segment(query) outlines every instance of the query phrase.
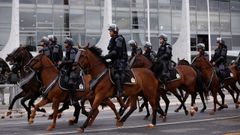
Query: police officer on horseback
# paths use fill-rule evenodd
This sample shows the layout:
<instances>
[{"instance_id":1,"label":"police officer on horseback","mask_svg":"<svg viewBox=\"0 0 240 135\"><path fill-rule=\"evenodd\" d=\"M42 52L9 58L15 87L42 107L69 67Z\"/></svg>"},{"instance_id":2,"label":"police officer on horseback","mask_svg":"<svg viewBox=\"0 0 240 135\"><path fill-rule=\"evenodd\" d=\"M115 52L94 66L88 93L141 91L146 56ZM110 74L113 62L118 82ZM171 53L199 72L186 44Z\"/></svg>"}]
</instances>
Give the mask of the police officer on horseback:
<instances>
[{"instance_id":1,"label":"police officer on horseback","mask_svg":"<svg viewBox=\"0 0 240 135\"><path fill-rule=\"evenodd\" d=\"M138 46L135 40L129 40L128 43L128 45L130 45L132 53L131 51L131 55L130 60L135 56L139 54L142 54L142 49L139 47Z\"/></svg>"},{"instance_id":2,"label":"police officer on horseback","mask_svg":"<svg viewBox=\"0 0 240 135\"><path fill-rule=\"evenodd\" d=\"M49 45L52 52L52 59L54 64L57 65L61 63L63 56L62 46L58 44L57 45L57 40L56 36L52 35L48 35L49 41Z\"/></svg>"},{"instance_id":3,"label":"police officer on horseback","mask_svg":"<svg viewBox=\"0 0 240 135\"><path fill-rule=\"evenodd\" d=\"M45 37L42 37L41 41L40 39L40 44L37 46L41 46L43 48L38 52L45 55L53 61L52 58L52 52L50 47L49 46L49 38L44 36Z\"/></svg>"},{"instance_id":4,"label":"police officer on horseback","mask_svg":"<svg viewBox=\"0 0 240 135\"><path fill-rule=\"evenodd\" d=\"M218 76L219 76L221 83L222 86L225 77L226 71L225 73L227 58L227 46L225 44L224 40L220 39L222 38L217 38L217 44L218 46L216 50L215 51L214 55L211 60L210 63L211 61L212 65L216 67L216 71Z\"/></svg>"},{"instance_id":5,"label":"police officer on horseback","mask_svg":"<svg viewBox=\"0 0 240 135\"><path fill-rule=\"evenodd\" d=\"M66 40L64 42L64 46L66 49L66 54L64 59L60 65L58 67L59 69L64 68L61 70L65 70L66 71L65 76L67 76L69 77L67 81L68 86L67 86L69 90L70 104L74 104L75 100L74 102L76 87L76 79L75 75L76 77L76 72L74 72L73 68L74 60L75 62L75 57L78 51L77 49L73 47L74 43L73 44L73 39L71 38L66 38Z\"/></svg>"},{"instance_id":6,"label":"police officer on horseback","mask_svg":"<svg viewBox=\"0 0 240 135\"><path fill-rule=\"evenodd\" d=\"M162 82L166 85L167 82L170 78L170 71L171 67L172 49L171 45L168 43L167 42L167 35L163 34L162 33L159 37L160 42L160 46L158 50L156 58L156 62L158 63L160 68L162 71L158 76Z\"/></svg>"},{"instance_id":7,"label":"police officer on horseback","mask_svg":"<svg viewBox=\"0 0 240 135\"><path fill-rule=\"evenodd\" d=\"M153 50L152 52L152 44L150 42L146 42L144 46L144 54L143 54L146 58L152 62L156 61L155 60L156 54Z\"/></svg>"},{"instance_id":8,"label":"police officer on horseback","mask_svg":"<svg viewBox=\"0 0 240 135\"><path fill-rule=\"evenodd\" d=\"M109 44L107 48L109 50L108 54L104 56L104 59L111 59L111 65L113 69L113 72L116 85L117 89L117 96L119 97L123 95L123 88L125 73L124 73L126 69L127 65L128 56L127 53L127 49L125 40L123 36L118 34L119 30L119 29L116 24L111 24L109 27L109 34L111 38L109 42Z\"/></svg>"}]
</instances>

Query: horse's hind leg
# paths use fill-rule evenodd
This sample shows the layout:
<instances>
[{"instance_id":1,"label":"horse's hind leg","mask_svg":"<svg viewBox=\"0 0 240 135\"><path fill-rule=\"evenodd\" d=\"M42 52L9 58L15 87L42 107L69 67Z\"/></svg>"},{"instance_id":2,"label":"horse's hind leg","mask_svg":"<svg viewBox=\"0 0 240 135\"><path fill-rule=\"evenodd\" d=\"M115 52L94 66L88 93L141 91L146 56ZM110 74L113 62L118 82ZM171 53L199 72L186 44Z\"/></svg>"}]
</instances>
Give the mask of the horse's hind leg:
<instances>
[{"instance_id":1,"label":"horse's hind leg","mask_svg":"<svg viewBox=\"0 0 240 135\"><path fill-rule=\"evenodd\" d=\"M27 112L27 120L31 119L30 118L31 110L31 106L27 106L25 103L28 99L29 101L29 97L25 97L21 99L21 104L25 109Z\"/></svg>"},{"instance_id":2,"label":"horse's hind leg","mask_svg":"<svg viewBox=\"0 0 240 135\"><path fill-rule=\"evenodd\" d=\"M61 118L62 112L65 110L69 109L69 103L70 102L66 101L62 104L64 105L58 110L58 118ZM48 118L49 120L53 119L53 113L49 115Z\"/></svg>"},{"instance_id":3,"label":"horse's hind leg","mask_svg":"<svg viewBox=\"0 0 240 135\"><path fill-rule=\"evenodd\" d=\"M236 101L235 106L237 108L239 108L239 100L238 102L239 98L239 95L240 91L237 87L235 83L233 83L232 85L231 83L231 88L236 92L236 96L235 101Z\"/></svg>"},{"instance_id":4,"label":"horse's hind leg","mask_svg":"<svg viewBox=\"0 0 240 135\"><path fill-rule=\"evenodd\" d=\"M31 105L33 107L35 107L34 103L35 101L39 96L40 95L36 95L32 98L31 98L28 104L28 105L31 109ZM40 109L40 108L36 111L46 113L46 110L43 108Z\"/></svg>"},{"instance_id":5,"label":"horse's hind leg","mask_svg":"<svg viewBox=\"0 0 240 135\"><path fill-rule=\"evenodd\" d=\"M143 103L146 109L147 113L145 117L144 116L144 120L147 120L150 115L148 103L148 101L144 96L143 98L144 102Z\"/></svg>"},{"instance_id":6,"label":"horse's hind leg","mask_svg":"<svg viewBox=\"0 0 240 135\"><path fill-rule=\"evenodd\" d=\"M220 107L217 109L220 110L224 108L227 108L227 105L223 104L225 103L225 96L221 89L220 88L218 92L219 94L222 99L222 104L219 104ZM217 103L218 103L218 102L217 101Z\"/></svg>"},{"instance_id":7,"label":"horse's hind leg","mask_svg":"<svg viewBox=\"0 0 240 135\"><path fill-rule=\"evenodd\" d=\"M166 105L165 108L165 112L164 112L166 117L168 110L170 102L166 94L162 94L161 96L164 101Z\"/></svg>"},{"instance_id":8,"label":"horse's hind leg","mask_svg":"<svg viewBox=\"0 0 240 135\"><path fill-rule=\"evenodd\" d=\"M182 105L185 112L185 115L188 115L188 110L187 110L185 105L185 101L184 101L183 101L181 96L176 92L178 91L173 91L172 93L174 94L181 103L181 105ZM185 99L186 101L187 97L185 97ZM185 96L186 96L186 95L185 94Z\"/></svg>"},{"instance_id":9,"label":"horse's hind leg","mask_svg":"<svg viewBox=\"0 0 240 135\"><path fill-rule=\"evenodd\" d=\"M234 90L228 86L225 87L232 97L234 103L236 103L236 100L234 96Z\"/></svg>"},{"instance_id":10,"label":"horse's hind leg","mask_svg":"<svg viewBox=\"0 0 240 135\"><path fill-rule=\"evenodd\" d=\"M11 112L14 104L16 101L17 100L20 98L21 98L25 95L24 91L21 91L20 93L15 96L11 102L11 103L8 109L7 116L11 115L12 112Z\"/></svg>"},{"instance_id":11,"label":"horse's hind leg","mask_svg":"<svg viewBox=\"0 0 240 135\"><path fill-rule=\"evenodd\" d=\"M47 103L51 103L50 102L49 100L44 98L45 99L43 99L38 103L37 103L31 113L29 121L29 124L32 124L34 121L34 117L35 119L36 112L38 108L43 106L47 104Z\"/></svg>"},{"instance_id":12,"label":"horse's hind leg","mask_svg":"<svg viewBox=\"0 0 240 135\"><path fill-rule=\"evenodd\" d=\"M117 122L117 126L119 127L123 126L123 122L125 122L130 115L137 109L137 104L136 104L138 96L136 95L137 96L133 96L129 97L129 98L131 105L129 111Z\"/></svg>"},{"instance_id":13,"label":"horse's hind leg","mask_svg":"<svg viewBox=\"0 0 240 135\"><path fill-rule=\"evenodd\" d=\"M203 104L203 107L200 112L202 113L203 112L206 110L206 104L205 103L203 91L200 91L199 93L201 100Z\"/></svg>"}]
</instances>

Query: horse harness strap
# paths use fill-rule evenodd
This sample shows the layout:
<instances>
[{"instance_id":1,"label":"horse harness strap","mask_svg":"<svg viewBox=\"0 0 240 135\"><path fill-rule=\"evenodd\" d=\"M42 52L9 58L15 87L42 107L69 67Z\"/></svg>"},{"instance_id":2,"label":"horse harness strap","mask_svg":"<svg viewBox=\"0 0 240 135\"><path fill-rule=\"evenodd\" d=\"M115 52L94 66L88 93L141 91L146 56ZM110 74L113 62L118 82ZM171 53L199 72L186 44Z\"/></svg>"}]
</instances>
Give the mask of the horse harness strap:
<instances>
[{"instance_id":1,"label":"horse harness strap","mask_svg":"<svg viewBox=\"0 0 240 135\"><path fill-rule=\"evenodd\" d=\"M45 97L56 83L59 78L59 76L57 75L54 80L50 83L42 94L44 97Z\"/></svg>"},{"instance_id":2,"label":"horse harness strap","mask_svg":"<svg viewBox=\"0 0 240 135\"><path fill-rule=\"evenodd\" d=\"M105 69L103 72L94 79L90 81L90 89L92 92L94 88L102 78L103 76L104 75L105 75L108 70L109 69Z\"/></svg>"},{"instance_id":3,"label":"horse harness strap","mask_svg":"<svg viewBox=\"0 0 240 135\"><path fill-rule=\"evenodd\" d=\"M131 68L136 58L136 54L131 60L129 63L129 65Z\"/></svg>"},{"instance_id":4,"label":"horse harness strap","mask_svg":"<svg viewBox=\"0 0 240 135\"><path fill-rule=\"evenodd\" d=\"M215 71L214 69L211 75L211 77L207 86L207 88L208 90L211 85L213 80L214 73L215 75Z\"/></svg>"}]
</instances>

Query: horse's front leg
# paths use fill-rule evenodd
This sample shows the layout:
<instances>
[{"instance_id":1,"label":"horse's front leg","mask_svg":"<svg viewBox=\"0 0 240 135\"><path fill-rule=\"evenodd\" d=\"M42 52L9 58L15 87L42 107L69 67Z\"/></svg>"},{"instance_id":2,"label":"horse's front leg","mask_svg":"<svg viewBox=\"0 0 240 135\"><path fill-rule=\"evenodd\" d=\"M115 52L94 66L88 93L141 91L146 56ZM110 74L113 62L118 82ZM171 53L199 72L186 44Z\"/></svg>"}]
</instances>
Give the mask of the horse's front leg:
<instances>
[{"instance_id":1,"label":"horse's front leg","mask_svg":"<svg viewBox=\"0 0 240 135\"><path fill-rule=\"evenodd\" d=\"M52 107L53 111L53 122L47 129L48 131L52 131L56 126L56 121L58 114L59 102L60 104L59 100L55 99L54 98Z\"/></svg>"},{"instance_id":2,"label":"horse's front leg","mask_svg":"<svg viewBox=\"0 0 240 135\"><path fill-rule=\"evenodd\" d=\"M49 103L51 102L47 99L43 98L39 103L35 105L34 109L32 110L29 121L29 124L31 124L35 121L34 120L36 113L37 109L38 109L43 106L47 104L48 103Z\"/></svg>"}]
</instances>

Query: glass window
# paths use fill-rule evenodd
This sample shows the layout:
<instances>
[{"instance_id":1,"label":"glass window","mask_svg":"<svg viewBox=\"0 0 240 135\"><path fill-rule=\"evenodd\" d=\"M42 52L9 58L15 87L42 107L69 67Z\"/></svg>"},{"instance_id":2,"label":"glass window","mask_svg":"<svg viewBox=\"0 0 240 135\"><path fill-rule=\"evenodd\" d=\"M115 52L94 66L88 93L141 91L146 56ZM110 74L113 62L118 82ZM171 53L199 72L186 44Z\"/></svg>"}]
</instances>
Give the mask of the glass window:
<instances>
[{"instance_id":1,"label":"glass window","mask_svg":"<svg viewBox=\"0 0 240 135\"><path fill-rule=\"evenodd\" d=\"M220 1L220 10L221 8L220 13L220 22L221 32L230 32L231 30L231 22L229 21L230 19L230 3L226 1Z\"/></svg>"},{"instance_id":2,"label":"glass window","mask_svg":"<svg viewBox=\"0 0 240 135\"><path fill-rule=\"evenodd\" d=\"M20 44L24 45L31 46L30 49L30 51L36 51L36 37L35 32L29 32L27 33L23 32L25 33L20 33Z\"/></svg>"},{"instance_id":3,"label":"glass window","mask_svg":"<svg viewBox=\"0 0 240 135\"><path fill-rule=\"evenodd\" d=\"M85 16L84 11L85 13L84 9L70 9L70 28L79 28L84 29L85 27Z\"/></svg>"},{"instance_id":4,"label":"glass window","mask_svg":"<svg viewBox=\"0 0 240 135\"><path fill-rule=\"evenodd\" d=\"M86 10L86 29L90 29L95 31L100 32L100 10Z\"/></svg>"},{"instance_id":5,"label":"glass window","mask_svg":"<svg viewBox=\"0 0 240 135\"><path fill-rule=\"evenodd\" d=\"M74 5L77 6L84 6L85 2L85 0L69 0L69 5L74 6Z\"/></svg>"},{"instance_id":6,"label":"glass window","mask_svg":"<svg viewBox=\"0 0 240 135\"><path fill-rule=\"evenodd\" d=\"M53 0L53 4L60 5L64 5L64 0Z\"/></svg>"},{"instance_id":7,"label":"glass window","mask_svg":"<svg viewBox=\"0 0 240 135\"><path fill-rule=\"evenodd\" d=\"M10 33L11 27L11 15L12 13L11 4L8 5L9 7L4 6L3 8L0 3L0 32L1 30L0 35L0 50L2 50L2 49L6 44L8 41ZM2 0L1 2L3 2Z\"/></svg>"},{"instance_id":8,"label":"glass window","mask_svg":"<svg viewBox=\"0 0 240 135\"><path fill-rule=\"evenodd\" d=\"M128 12L124 11L120 12L117 12L116 15L116 23L121 31L121 29L128 29L129 31L130 27L130 15L128 10Z\"/></svg>"},{"instance_id":9,"label":"glass window","mask_svg":"<svg viewBox=\"0 0 240 135\"><path fill-rule=\"evenodd\" d=\"M18 1L22 4L35 4L36 2L36 0L20 0Z\"/></svg>"},{"instance_id":10,"label":"glass window","mask_svg":"<svg viewBox=\"0 0 240 135\"><path fill-rule=\"evenodd\" d=\"M52 4L52 0L37 0L37 4Z\"/></svg>"},{"instance_id":11,"label":"glass window","mask_svg":"<svg viewBox=\"0 0 240 135\"><path fill-rule=\"evenodd\" d=\"M132 4L132 7L143 8L145 3L144 2L143 0L131 0Z\"/></svg>"},{"instance_id":12,"label":"glass window","mask_svg":"<svg viewBox=\"0 0 240 135\"><path fill-rule=\"evenodd\" d=\"M0 4L1 2L6 3L12 3L12 0L0 0Z\"/></svg>"},{"instance_id":13,"label":"glass window","mask_svg":"<svg viewBox=\"0 0 240 135\"><path fill-rule=\"evenodd\" d=\"M54 8L53 11L54 25L54 29L60 29L58 30L64 29L64 22L65 24L64 20L65 12L64 14L64 9L62 9Z\"/></svg>"},{"instance_id":14,"label":"glass window","mask_svg":"<svg viewBox=\"0 0 240 135\"><path fill-rule=\"evenodd\" d=\"M35 30L36 26L36 13L34 9L27 9L21 10L20 8L20 16L19 20L20 26L20 30L27 30L25 31L31 30Z\"/></svg>"},{"instance_id":15,"label":"glass window","mask_svg":"<svg viewBox=\"0 0 240 135\"><path fill-rule=\"evenodd\" d=\"M112 1L113 7L124 7L129 8L130 6L130 0L114 0Z\"/></svg>"},{"instance_id":16,"label":"glass window","mask_svg":"<svg viewBox=\"0 0 240 135\"><path fill-rule=\"evenodd\" d=\"M235 50L240 50L240 35L232 35L232 49Z\"/></svg>"},{"instance_id":17,"label":"glass window","mask_svg":"<svg viewBox=\"0 0 240 135\"><path fill-rule=\"evenodd\" d=\"M159 18L158 16L159 22L158 20L159 24L159 27L160 33L164 31L164 33L168 32L169 34L171 31L171 11L170 4L165 4L165 7L161 8L159 8L159 14L158 12Z\"/></svg>"},{"instance_id":18,"label":"glass window","mask_svg":"<svg viewBox=\"0 0 240 135\"><path fill-rule=\"evenodd\" d=\"M10 33L10 28L1 28L1 25L0 27L1 30L0 35L0 50L2 50L2 49L6 44L8 41Z\"/></svg>"},{"instance_id":19,"label":"glass window","mask_svg":"<svg viewBox=\"0 0 240 135\"><path fill-rule=\"evenodd\" d=\"M197 0L197 29L199 33L206 33L208 29L207 16L207 2L202 0Z\"/></svg>"},{"instance_id":20,"label":"glass window","mask_svg":"<svg viewBox=\"0 0 240 135\"><path fill-rule=\"evenodd\" d=\"M142 12L132 11L132 29L145 29L145 21L144 12Z\"/></svg>"},{"instance_id":21,"label":"glass window","mask_svg":"<svg viewBox=\"0 0 240 135\"><path fill-rule=\"evenodd\" d=\"M38 25L36 26L41 27L52 27L53 25L53 20L52 9L46 8L38 8L37 11L37 23Z\"/></svg>"},{"instance_id":22,"label":"glass window","mask_svg":"<svg viewBox=\"0 0 240 135\"><path fill-rule=\"evenodd\" d=\"M179 0L172 0L171 7L172 5L172 32L176 34L180 32L181 28L182 12L182 2Z\"/></svg>"},{"instance_id":23,"label":"glass window","mask_svg":"<svg viewBox=\"0 0 240 135\"><path fill-rule=\"evenodd\" d=\"M150 13L150 26L151 28L150 29L154 31L158 31L159 24L158 21L158 15L155 13ZM147 23L146 22L146 24L147 24Z\"/></svg>"}]
</instances>

